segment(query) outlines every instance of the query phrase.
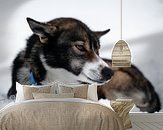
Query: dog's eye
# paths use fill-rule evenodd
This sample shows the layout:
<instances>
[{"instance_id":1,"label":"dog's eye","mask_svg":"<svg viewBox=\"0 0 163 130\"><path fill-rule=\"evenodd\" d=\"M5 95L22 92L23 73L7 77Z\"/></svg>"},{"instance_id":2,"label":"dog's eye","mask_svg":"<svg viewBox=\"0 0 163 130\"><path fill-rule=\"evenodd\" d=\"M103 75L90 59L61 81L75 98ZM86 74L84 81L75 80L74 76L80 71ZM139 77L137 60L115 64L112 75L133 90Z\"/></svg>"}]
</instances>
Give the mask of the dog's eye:
<instances>
[{"instance_id":1,"label":"dog's eye","mask_svg":"<svg viewBox=\"0 0 163 130\"><path fill-rule=\"evenodd\" d=\"M83 45L75 45L76 48L80 51L85 52L86 50Z\"/></svg>"}]
</instances>

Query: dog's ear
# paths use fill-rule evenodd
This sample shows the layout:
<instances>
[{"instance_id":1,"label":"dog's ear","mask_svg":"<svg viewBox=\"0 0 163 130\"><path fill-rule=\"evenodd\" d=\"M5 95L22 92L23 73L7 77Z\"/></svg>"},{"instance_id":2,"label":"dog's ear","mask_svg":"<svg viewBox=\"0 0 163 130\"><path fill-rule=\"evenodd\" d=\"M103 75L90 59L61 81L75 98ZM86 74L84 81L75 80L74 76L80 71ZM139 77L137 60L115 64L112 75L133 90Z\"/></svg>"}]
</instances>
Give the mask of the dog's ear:
<instances>
[{"instance_id":1,"label":"dog's ear","mask_svg":"<svg viewBox=\"0 0 163 130\"><path fill-rule=\"evenodd\" d=\"M100 38L102 37L100 36L102 36L109 32L111 30L109 29L102 31L96 31L94 32L97 37Z\"/></svg>"},{"instance_id":2,"label":"dog's ear","mask_svg":"<svg viewBox=\"0 0 163 130\"><path fill-rule=\"evenodd\" d=\"M39 22L34 20L30 18L27 18L27 21L30 27L34 34L38 35L40 39L41 43L46 43L48 40L48 35L51 35L56 29L57 28L47 25L49 24Z\"/></svg>"}]
</instances>

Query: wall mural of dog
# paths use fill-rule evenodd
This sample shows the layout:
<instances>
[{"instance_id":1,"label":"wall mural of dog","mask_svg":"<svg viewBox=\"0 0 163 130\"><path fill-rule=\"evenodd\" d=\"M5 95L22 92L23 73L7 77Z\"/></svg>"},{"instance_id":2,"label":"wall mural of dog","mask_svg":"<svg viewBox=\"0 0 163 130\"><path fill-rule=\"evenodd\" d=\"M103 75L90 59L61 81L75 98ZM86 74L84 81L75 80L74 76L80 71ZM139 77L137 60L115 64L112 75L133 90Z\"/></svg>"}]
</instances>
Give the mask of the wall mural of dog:
<instances>
[{"instance_id":1,"label":"wall mural of dog","mask_svg":"<svg viewBox=\"0 0 163 130\"><path fill-rule=\"evenodd\" d=\"M85 24L78 20L71 18L60 18L44 23L36 21L30 18L27 18L30 27L34 34L27 40L27 45L25 49L19 53L13 62L12 75L12 85L8 92L8 98L12 95L16 95L16 81L22 84L33 84L33 79L35 84L43 84L47 82L52 82L56 80L66 83L96 83L100 84L105 83L104 85L98 85L98 98L117 99L115 98L121 97L132 98L136 105L142 111L152 112L159 111L161 108L160 100L152 85L134 65L130 68L119 68L115 69L111 68L111 60L106 59L102 59L99 55L100 43L99 41L100 37L104 35L110 31L110 29L103 31L93 31L88 28ZM30 79L32 75L32 80Z\"/></svg>"}]
</instances>

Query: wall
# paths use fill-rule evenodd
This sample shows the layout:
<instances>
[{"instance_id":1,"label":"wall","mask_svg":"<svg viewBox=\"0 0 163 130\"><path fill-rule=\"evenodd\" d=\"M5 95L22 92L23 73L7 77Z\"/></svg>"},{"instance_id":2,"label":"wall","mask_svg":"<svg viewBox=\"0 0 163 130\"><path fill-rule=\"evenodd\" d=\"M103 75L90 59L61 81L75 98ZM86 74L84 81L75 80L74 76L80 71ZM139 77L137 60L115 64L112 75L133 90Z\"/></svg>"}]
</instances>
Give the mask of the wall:
<instances>
[{"instance_id":1,"label":"wall","mask_svg":"<svg viewBox=\"0 0 163 130\"><path fill-rule=\"evenodd\" d=\"M21 0L16 0L12 1L6 0L0 0L0 39L0 84L0 94L6 94L11 84L11 78L10 74L11 70L11 64L18 51L24 48L25 44L25 39L32 33L28 26L26 21L26 17L30 17L40 21L47 21L57 17L74 17L79 19L86 23L91 29L96 30L103 30L111 27L111 32L105 36L101 40L101 56L103 57L110 58L112 48L115 42L119 40L120 36L120 0L101 0L103 1L95 0L71 0L67 1L63 0L58 1L56 0L37 0L33 1ZM163 97L161 94L163 91L162 82L163 84L163 68L162 70L163 62L163 23L163 0L123 0L123 37L129 44L132 50L132 61L145 75L154 85L157 91L160 95L163 102Z\"/></svg>"}]
</instances>

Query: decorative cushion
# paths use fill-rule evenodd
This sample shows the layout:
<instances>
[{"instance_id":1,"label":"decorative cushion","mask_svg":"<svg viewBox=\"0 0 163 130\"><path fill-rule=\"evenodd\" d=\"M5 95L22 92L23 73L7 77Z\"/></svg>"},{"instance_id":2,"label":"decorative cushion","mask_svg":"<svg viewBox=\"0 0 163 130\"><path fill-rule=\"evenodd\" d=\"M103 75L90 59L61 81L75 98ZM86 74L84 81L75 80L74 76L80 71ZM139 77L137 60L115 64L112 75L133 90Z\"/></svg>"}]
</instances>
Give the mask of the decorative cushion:
<instances>
[{"instance_id":1,"label":"decorative cushion","mask_svg":"<svg viewBox=\"0 0 163 130\"><path fill-rule=\"evenodd\" d=\"M51 86L47 86L41 87L37 88L39 87L32 87L28 85L24 85L23 87L24 99L25 100L35 99L34 98L32 93L50 93Z\"/></svg>"},{"instance_id":2,"label":"decorative cushion","mask_svg":"<svg viewBox=\"0 0 163 130\"><path fill-rule=\"evenodd\" d=\"M83 86L80 85L79 87L75 86L77 87L72 87L68 85L68 86L61 84L59 86L59 94L62 93L74 93L74 97L76 98L80 98L87 99L87 97L88 85L81 85Z\"/></svg>"},{"instance_id":3,"label":"decorative cushion","mask_svg":"<svg viewBox=\"0 0 163 130\"><path fill-rule=\"evenodd\" d=\"M58 93L74 93L74 98L82 98L94 101L98 101L97 88L97 84L93 84L89 85L85 84L74 85L73 83L73 85L69 85L61 83L58 83Z\"/></svg>"},{"instance_id":4,"label":"decorative cushion","mask_svg":"<svg viewBox=\"0 0 163 130\"><path fill-rule=\"evenodd\" d=\"M48 98L74 98L74 93L66 93L58 94L44 93L33 93L34 100L35 99Z\"/></svg>"}]
</instances>

